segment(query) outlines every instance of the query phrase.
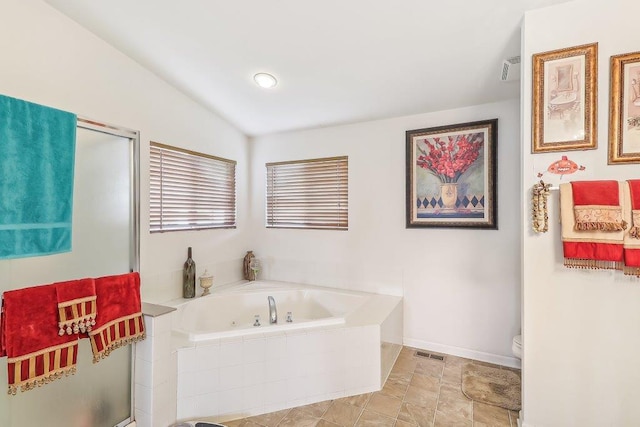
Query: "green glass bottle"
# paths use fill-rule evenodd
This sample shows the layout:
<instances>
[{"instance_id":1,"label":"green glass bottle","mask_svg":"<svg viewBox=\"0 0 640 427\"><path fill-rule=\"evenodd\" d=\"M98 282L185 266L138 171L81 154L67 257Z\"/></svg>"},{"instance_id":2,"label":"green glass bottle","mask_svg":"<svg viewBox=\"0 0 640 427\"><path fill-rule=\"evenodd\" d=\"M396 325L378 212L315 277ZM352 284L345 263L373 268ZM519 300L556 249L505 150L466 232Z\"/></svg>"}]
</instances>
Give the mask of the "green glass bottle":
<instances>
[{"instance_id":1,"label":"green glass bottle","mask_svg":"<svg viewBox=\"0 0 640 427\"><path fill-rule=\"evenodd\" d=\"M188 249L188 257L184 264L183 271L183 298L191 298L195 297L196 289L196 265L192 258L192 249L190 246Z\"/></svg>"}]
</instances>

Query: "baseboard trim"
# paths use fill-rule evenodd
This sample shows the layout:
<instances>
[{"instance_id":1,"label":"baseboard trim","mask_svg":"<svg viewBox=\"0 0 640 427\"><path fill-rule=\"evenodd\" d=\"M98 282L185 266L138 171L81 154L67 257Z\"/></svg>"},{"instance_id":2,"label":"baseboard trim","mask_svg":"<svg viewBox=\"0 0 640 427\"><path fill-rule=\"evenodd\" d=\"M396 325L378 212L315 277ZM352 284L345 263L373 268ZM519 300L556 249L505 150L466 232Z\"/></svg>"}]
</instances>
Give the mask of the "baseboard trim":
<instances>
[{"instance_id":1,"label":"baseboard trim","mask_svg":"<svg viewBox=\"0 0 640 427\"><path fill-rule=\"evenodd\" d=\"M517 358L476 351L463 348L436 343L413 339L405 338L403 340L404 345L414 347L419 349L431 351L448 354L460 357L468 358L504 366L521 369L521 360Z\"/></svg>"}]
</instances>

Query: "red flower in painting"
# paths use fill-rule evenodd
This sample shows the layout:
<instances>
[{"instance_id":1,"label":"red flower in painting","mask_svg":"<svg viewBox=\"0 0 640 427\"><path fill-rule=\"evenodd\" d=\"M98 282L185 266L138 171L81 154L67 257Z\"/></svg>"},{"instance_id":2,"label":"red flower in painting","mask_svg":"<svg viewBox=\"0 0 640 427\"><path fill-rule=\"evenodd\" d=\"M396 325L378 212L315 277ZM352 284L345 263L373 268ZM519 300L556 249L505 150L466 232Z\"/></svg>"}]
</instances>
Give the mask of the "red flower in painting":
<instances>
[{"instance_id":1,"label":"red flower in painting","mask_svg":"<svg viewBox=\"0 0 640 427\"><path fill-rule=\"evenodd\" d=\"M456 183L460 177L478 158L484 142L483 132L464 135L449 136L445 139L440 137L426 138L417 142L416 149L421 153L417 159L417 166L423 168L439 178L442 183ZM425 149L420 148L420 142L424 143Z\"/></svg>"}]
</instances>

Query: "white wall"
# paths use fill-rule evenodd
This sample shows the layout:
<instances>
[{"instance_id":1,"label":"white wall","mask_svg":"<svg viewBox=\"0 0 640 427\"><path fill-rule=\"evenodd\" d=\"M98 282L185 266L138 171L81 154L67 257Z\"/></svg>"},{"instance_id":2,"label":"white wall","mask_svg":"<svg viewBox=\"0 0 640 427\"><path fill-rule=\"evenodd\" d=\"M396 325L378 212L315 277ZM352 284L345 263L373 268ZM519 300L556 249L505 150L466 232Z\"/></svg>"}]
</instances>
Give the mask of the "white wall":
<instances>
[{"instance_id":1,"label":"white wall","mask_svg":"<svg viewBox=\"0 0 640 427\"><path fill-rule=\"evenodd\" d=\"M241 260L246 250L245 237L248 224L248 153L246 137L215 114L206 110L142 67L40 0L3 0L0 4L0 50L3 56L0 71L0 93L69 111L90 118L141 131L141 266L143 298L148 301L161 301L181 296L181 269L187 254L187 247L192 245L199 275L206 267L216 276L215 285L241 279ZM238 228L234 230L214 230L149 235L148 207L149 193L148 184L149 140L156 141L237 160ZM27 285L14 280L11 271L11 261L0 263L0 283L10 283L0 287L0 291Z\"/></svg>"},{"instance_id":2,"label":"white wall","mask_svg":"<svg viewBox=\"0 0 640 427\"><path fill-rule=\"evenodd\" d=\"M520 330L520 309L519 219L517 205L519 201L519 109L517 100L460 109L342 126L258 137L251 143L252 233L252 248L265 265L263 275L271 279L297 281L336 287L404 295L405 322L404 331L405 344L481 358L509 364L517 363L511 356L511 339ZM405 130L493 118L498 118L498 230L448 229L405 229ZM264 208L265 162L334 156L349 155L349 231L266 229Z\"/></svg>"},{"instance_id":3,"label":"white wall","mask_svg":"<svg viewBox=\"0 0 640 427\"><path fill-rule=\"evenodd\" d=\"M524 378L523 391L524 421L527 426L640 426L640 414L637 403L640 399L640 365L636 359L640 349L640 335L637 331L640 324L640 282L617 272L571 270L563 267L558 216L558 193L553 193L550 202L550 231L543 235L534 235L531 231L528 199L538 169L565 154L588 167L585 171L570 180L639 178L640 165L607 165L609 77L609 59L611 55L639 50L637 25L640 12L640 2L617 0L604 2L592 0L572 2L527 13L524 24L522 57L524 70L522 100L523 177L521 190L523 197L523 278ZM530 155L531 139L531 54L598 41L598 149L593 151Z\"/></svg>"}]
</instances>

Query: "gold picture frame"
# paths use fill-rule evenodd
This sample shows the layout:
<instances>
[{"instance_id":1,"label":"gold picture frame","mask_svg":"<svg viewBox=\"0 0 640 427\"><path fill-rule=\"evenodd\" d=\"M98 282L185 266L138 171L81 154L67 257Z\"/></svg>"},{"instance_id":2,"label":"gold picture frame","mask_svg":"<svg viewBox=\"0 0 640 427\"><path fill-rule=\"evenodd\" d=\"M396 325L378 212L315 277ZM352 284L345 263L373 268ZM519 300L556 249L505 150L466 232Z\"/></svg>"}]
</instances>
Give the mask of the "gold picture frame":
<instances>
[{"instance_id":1,"label":"gold picture frame","mask_svg":"<svg viewBox=\"0 0 640 427\"><path fill-rule=\"evenodd\" d=\"M559 151L597 149L597 42L533 55L533 74L532 153L539 153Z\"/></svg>"},{"instance_id":2,"label":"gold picture frame","mask_svg":"<svg viewBox=\"0 0 640 427\"><path fill-rule=\"evenodd\" d=\"M633 163L640 163L640 51L612 56L610 60L610 110L608 164Z\"/></svg>"}]
</instances>

